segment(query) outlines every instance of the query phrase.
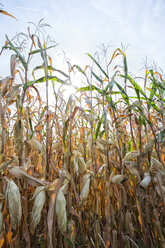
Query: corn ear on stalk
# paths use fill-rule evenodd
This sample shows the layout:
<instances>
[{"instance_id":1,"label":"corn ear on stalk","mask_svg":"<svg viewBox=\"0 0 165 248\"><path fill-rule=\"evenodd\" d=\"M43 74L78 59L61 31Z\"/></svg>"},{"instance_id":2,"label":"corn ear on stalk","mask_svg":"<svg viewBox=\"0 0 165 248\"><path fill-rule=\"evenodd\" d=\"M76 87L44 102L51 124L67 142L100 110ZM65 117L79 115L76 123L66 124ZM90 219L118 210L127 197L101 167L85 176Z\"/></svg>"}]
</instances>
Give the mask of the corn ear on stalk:
<instances>
[{"instance_id":1,"label":"corn ear on stalk","mask_svg":"<svg viewBox=\"0 0 165 248\"><path fill-rule=\"evenodd\" d=\"M23 120L19 119L19 121L18 119L14 126L14 144L15 152L20 160L20 157L21 159L22 153L24 142L24 124Z\"/></svg>"},{"instance_id":2,"label":"corn ear on stalk","mask_svg":"<svg viewBox=\"0 0 165 248\"><path fill-rule=\"evenodd\" d=\"M45 203L46 199L45 188L44 186L38 186L35 191L33 197L34 198L35 198L34 204L32 210L32 221L31 228L33 234L36 227L40 221L41 216L41 212Z\"/></svg>"},{"instance_id":3,"label":"corn ear on stalk","mask_svg":"<svg viewBox=\"0 0 165 248\"><path fill-rule=\"evenodd\" d=\"M64 233L66 232L67 214L66 213L66 200L62 190L61 188L58 192L56 200L56 212L58 227L61 232Z\"/></svg>"},{"instance_id":4,"label":"corn ear on stalk","mask_svg":"<svg viewBox=\"0 0 165 248\"><path fill-rule=\"evenodd\" d=\"M7 179L8 184L7 187L6 196L6 200L8 204L9 212L12 223L12 226L15 231L16 229L20 224L21 219L22 215L21 197L19 189L13 180L9 180Z\"/></svg>"},{"instance_id":5,"label":"corn ear on stalk","mask_svg":"<svg viewBox=\"0 0 165 248\"><path fill-rule=\"evenodd\" d=\"M88 173L84 175L83 178L83 185L82 190L80 196L81 201L85 206L85 203L89 193L90 180L90 176L92 176Z\"/></svg>"}]
</instances>

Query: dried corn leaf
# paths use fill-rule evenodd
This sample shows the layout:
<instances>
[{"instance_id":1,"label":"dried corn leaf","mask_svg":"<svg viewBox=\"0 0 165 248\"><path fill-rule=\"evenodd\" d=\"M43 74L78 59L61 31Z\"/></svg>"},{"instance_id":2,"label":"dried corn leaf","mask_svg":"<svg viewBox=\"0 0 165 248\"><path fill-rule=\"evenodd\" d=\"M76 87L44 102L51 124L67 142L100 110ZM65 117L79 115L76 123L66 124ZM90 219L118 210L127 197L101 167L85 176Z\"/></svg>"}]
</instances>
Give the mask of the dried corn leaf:
<instances>
[{"instance_id":1,"label":"dried corn leaf","mask_svg":"<svg viewBox=\"0 0 165 248\"><path fill-rule=\"evenodd\" d=\"M11 55L10 64L10 70L12 79L14 79L15 78L16 70L15 71L17 60L17 55L15 54L13 55Z\"/></svg>"},{"instance_id":2,"label":"dried corn leaf","mask_svg":"<svg viewBox=\"0 0 165 248\"><path fill-rule=\"evenodd\" d=\"M7 183L8 183L7 187L6 196L6 200L8 204L9 212L12 223L12 226L15 231L16 229L20 224L21 219L22 215L21 197L19 189L16 184L15 184L13 180L8 180L7 178Z\"/></svg>"},{"instance_id":3,"label":"dried corn leaf","mask_svg":"<svg viewBox=\"0 0 165 248\"><path fill-rule=\"evenodd\" d=\"M6 78L0 81L0 91L2 92L0 92L2 95L2 97L4 97L6 93L7 93L9 88L9 84L11 79L10 77L6 77Z\"/></svg>"},{"instance_id":4,"label":"dried corn leaf","mask_svg":"<svg viewBox=\"0 0 165 248\"><path fill-rule=\"evenodd\" d=\"M19 167L15 166L17 167L14 167L9 169L9 173L15 176L20 178L24 178L30 185L35 186L47 186L48 182L46 182L40 179L38 179L30 175L25 172Z\"/></svg>"},{"instance_id":5,"label":"dried corn leaf","mask_svg":"<svg viewBox=\"0 0 165 248\"><path fill-rule=\"evenodd\" d=\"M72 242L72 247L75 248L75 244L76 234L76 226L74 221L72 220L68 222L68 228L71 244Z\"/></svg>"},{"instance_id":6,"label":"dried corn leaf","mask_svg":"<svg viewBox=\"0 0 165 248\"><path fill-rule=\"evenodd\" d=\"M32 210L32 219L31 228L33 234L36 227L40 221L41 216L41 212L44 206L46 199L45 188L44 186L41 186L37 187L34 193L33 198L35 198L34 204Z\"/></svg>"},{"instance_id":7,"label":"dried corn leaf","mask_svg":"<svg viewBox=\"0 0 165 248\"><path fill-rule=\"evenodd\" d=\"M2 203L0 203L0 234L2 232L3 224L3 218L2 207Z\"/></svg>"},{"instance_id":8,"label":"dried corn leaf","mask_svg":"<svg viewBox=\"0 0 165 248\"><path fill-rule=\"evenodd\" d=\"M12 157L12 159L8 161L1 164L0 168L0 172L3 173L4 173L7 167L11 164L14 159Z\"/></svg>"},{"instance_id":9,"label":"dried corn leaf","mask_svg":"<svg viewBox=\"0 0 165 248\"><path fill-rule=\"evenodd\" d=\"M145 147L143 154L142 152L142 157L145 157L147 153L151 151L155 141L155 139L152 139L152 140L148 142L148 143Z\"/></svg>"},{"instance_id":10,"label":"dried corn leaf","mask_svg":"<svg viewBox=\"0 0 165 248\"><path fill-rule=\"evenodd\" d=\"M67 220L66 207L66 200L64 195L61 189L58 192L56 199L56 212L58 227L61 232L64 233L66 232L66 224Z\"/></svg>"}]
</instances>

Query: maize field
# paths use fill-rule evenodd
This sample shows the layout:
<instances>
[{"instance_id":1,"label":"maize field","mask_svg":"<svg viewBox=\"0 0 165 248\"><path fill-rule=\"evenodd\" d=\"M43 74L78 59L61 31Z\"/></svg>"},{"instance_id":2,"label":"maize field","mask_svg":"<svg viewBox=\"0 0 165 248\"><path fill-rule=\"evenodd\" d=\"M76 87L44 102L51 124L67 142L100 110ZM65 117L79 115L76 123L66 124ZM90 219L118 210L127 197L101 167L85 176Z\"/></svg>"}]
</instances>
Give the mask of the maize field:
<instances>
[{"instance_id":1,"label":"maize field","mask_svg":"<svg viewBox=\"0 0 165 248\"><path fill-rule=\"evenodd\" d=\"M0 213L0 247L47 248L75 248L79 247L100 248L144 248L165 248L165 85L165 78L162 72L152 66L145 68L144 76L136 77L129 72L128 67L126 53L123 48L117 48L109 57L105 46L102 46L102 54L98 56L87 54L90 64L83 68L78 65L72 64L66 59L67 70L60 69L53 65L53 59L50 55L56 44L48 43L42 34L46 24L41 20L35 28L33 33L29 27L27 33L22 33L11 39L6 34L6 42L0 50L0 59L2 54L10 55L10 74L0 80ZM72 87L75 93L66 98L64 88ZM72 84L72 78L76 75L83 83ZM44 98L40 94L44 90Z\"/></svg>"}]
</instances>

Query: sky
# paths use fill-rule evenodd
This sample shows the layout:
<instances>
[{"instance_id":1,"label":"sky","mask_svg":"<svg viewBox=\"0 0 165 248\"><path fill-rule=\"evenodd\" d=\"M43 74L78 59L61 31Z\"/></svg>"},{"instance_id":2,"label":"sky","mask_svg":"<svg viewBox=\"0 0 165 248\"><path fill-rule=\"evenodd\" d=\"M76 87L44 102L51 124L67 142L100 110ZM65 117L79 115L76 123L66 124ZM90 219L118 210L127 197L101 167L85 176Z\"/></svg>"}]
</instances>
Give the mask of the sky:
<instances>
[{"instance_id":1,"label":"sky","mask_svg":"<svg viewBox=\"0 0 165 248\"><path fill-rule=\"evenodd\" d=\"M128 62L129 70L135 74L139 73L140 69L144 66L144 61L147 55L148 63L155 62L164 72L165 64L164 53L165 35L165 0L82 0L84 1L76 0L30 0L26 1L20 0L0 0L3 5L5 10L14 15L19 20L17 21L5 15L0 15L0 47L4 44L6 32L10 40L17 32L26 32L30 21L37 24L41 18L44 18L44 22L50 24L52 28L47 30L47 33L51 35L58 44L55 61L59 58L61 54L64 50L66 55L70 60L72 64L77 64L83 67L90 62L86 54L87 53L93 54L98 50L98 46L103 43L106 45L110 43L110 56L116 48L121 47L121 42L126 47L128 46L126 53ZM4 54L0 59L0 76L4 78L9 62Z\"/></svg>"}]
</instances>

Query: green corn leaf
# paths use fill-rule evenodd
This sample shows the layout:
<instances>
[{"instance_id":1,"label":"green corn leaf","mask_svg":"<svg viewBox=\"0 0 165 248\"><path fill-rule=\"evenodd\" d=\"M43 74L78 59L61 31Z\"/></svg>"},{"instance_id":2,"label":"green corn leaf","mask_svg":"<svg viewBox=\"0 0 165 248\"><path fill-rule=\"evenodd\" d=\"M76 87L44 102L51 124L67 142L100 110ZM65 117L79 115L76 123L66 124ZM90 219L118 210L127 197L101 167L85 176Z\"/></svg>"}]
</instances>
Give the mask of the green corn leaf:
<instances>
[{"instance_id":1,"label":"green corn leaf","mask_svg":"<svg viewBox=\"0 0 165 248\"><path fill-rule=\"evenodd\" d=\"M61 74L67 78L69 78L69 76L62 71L54 68L55 67L53 67L49 65L48 67L47 65L47 69L51 71L55 71ZM40 66L38 66L33 69L32 74L32 75L35 80L34 73L36 71L42 69L44 69L44 66L42 65Z\"/></svg>"},{"instance_id":2,"label":"green corn leaf","mask_svg":"<svg viewBox=\"0 0 165 248\"><path fill-rule=\"evenodd\" d=\"M120 91L122 96L124 100L127 104L128 105L130 105L129 101L129 97L125 91L120 85L121 84L118 84L115 80L114 82Z\"/></svg>"},{"instance_id":3,"label":"green corn leaf","mask_svg":"<svg viewBox=\"0 0 165 248\"><path fill-rule=\"evenodd\" d=\"M161 109L157 106L156 106L154 102L152 100L151 105L157 112L163 116L163 113Z\"/></svg>"},{"instance_id":4,"label":"green corn leaf","mask_svg":"<svg viewBox=\"0 0 165 248\"><path fill-rule=\"evenodd\" d=\"M115 105L111 97L112 96L107 96L106 94L106 98L111 107L111 108L115 110Z\"/></svg>"},{"instance_id":5,"label":"green corn leaf","mask_svg":"<svg viewBox=\"0 0 165 248\"><path fill-rule=\"evenodd\" d=\"M87 77L85 71L84 73L84 69L83 71L80 66L76 65L74 65L73 68L76 67L78 71L82 73L82 75L83 73L85 77Z\"/></svg>"},{"instance_id":6,"label":"green corn leaf","mask_svg":"<svg viewBox=\"0 0 165 248\"><path fill-rule=\"evenodd\" d=\"M87 86L79 88L77 88L77 91L83 91L81 92L89 91L93 90L91 91L95 90L99 92L101 94L103 94L102 90L101 90L97 87L93 85L89 86Z\"/></svg>"},{"instance_id":7,"label":"green corn leaf","mask_svg":"<svg viewBox=\"0 0 165 248\"><path fill-rule=\"evenodd\" d=\"M26 71L28 69L27 62L26 64L25 60L18 50L12 43L9 39L7 35L6 36L7 42L8 42L12 50L15 51L15 52L18 56L21 62L25 69Z\"/></svg>"},{"instance_id":8,"label":"green corn leaf","mask_svg":"<svg viewBox=\"0 0 165 248\"><path fill-rule=\"evenodd\" d=\"M157 88L154 82L152 84L152 89L151 87L150 94L148 104L148 109L150 109L151 105L151 103L157 90Z\"/></svg>"},{"instance_id":9,"label":"green corn leaf","mask_svg":"<svg viewBox=\"0 0 165 248\"><path fill-rule=\"evenodd\" d=\"M130 82L133 86L139 100L140 100L140 93L144 96L147 101L147 96L146 95L139 85L139 84L135 82L133 78L128 75L126 77ZM125 76L124 75L120 75L120 76L125 78Z\"/></svg>"},{"instance_id":10,"label":"green corn leaf","mask_svg":"<svg viewBox=\"0 0 165 248\"><path fill-rule=\"evenodd\" d=\"M94 56L92 56L88 53L87 55L94 61L97 66L102 72L106 77L106 78L110 78L109 77L107 74L102 68L99 64L93 57Z\"/></svg>"},{"instance_id":11,"label":"green corn leaf","mask_svg":"<svg viewBox=\"0 0 165 248\"><path fill-rule=\"evenodd\" d=\"M69 112L70 104L71 104L72 96L70 96L67 103L65 111L65 115L67 116Z\"/></svg>"},{"instance_id":12,"label":"green corn leaf","mask_svg":"<svg viewBox=\"0 0 165 248\"><path fill-rule=\"evenodd\" d=\"M103 115L102 114L101 118L100 118L96 128L96 131L94 135L94 140L96 140L98 136L100 129L103 119Z\"/></svg>"},{"instance_id":13,"label":"green corn leaf","mask_svg":"<svg viewBox=\"0 0 165 248\"><path fill-rule=\"evenodd\" d=\"M103 80L99 77L92 71L91 70L92 75L102 84L103 84Z\"/></svg>"},{"instance_id":14,"label":"green corn leaf","mask_svg":"<svg viewBox=\"0 0 165 248\"><path fill-rule=\"evenodd\" d=\"M34 84L39 83L46 82L46 80L45 76L43 77L42 77L38 79L33 81L29 81L24 84L23 89L26 90L26 89ZM67 81L62 80L55 76L47 76L47 79L50 80L55 81L62 84L67 85L69 85L69 83L65 82Z\"/></svg>"},{"instance_id":15,"label":"green corn leaf","mask_svg":"<svg viewBox=\"0 0 165 248\"><path fill-rule=\"evenodd\" d=\"M31 132L30 139L33 137L34 132L31 118L30 117L30 112L28 107L29 122Z\"/></svg>"},{"instance_id":16,"label":"green corn leaf","mask_svg":"<svg viewBox=\"0 0 165 248\"><path fill-rule=\"evenodd\" d=\"M107 116L107 110L104 110L103 117L103 121L105 131L106 130Z\"/></svg>"},{"instance_id":17,"label":"green corn leaf","mask_svg":"<svg viewBox=\"0 0 165 248\"><path fill-rule=\"evenodd\" d=\"M41 120L47 108L47 107L46 105L43 109L39 118L39 120Z\"/></svg>"},{"instance_id":18,"label":"green corn leaf","mask_svg":"<svg viewBox=\"0 0 165 248\"><path fill-rule=\"evenodd\" d=\"M155 96L159 99L160 99L160 95L156 93L155 92ZM165 99L163 98L161 98L161 101L165 102Z\"/></svg>"},{"instance_id":19,"label":"green corn leaf","mask_svg":"<svg viewBox=\"0 0 165 248\"><path fill-rule=\"evenodd\" d=\"M58 45L52 45L52 46L45 48L41 49L37 49L30 52L29 55L33 55L37 53L42 53L40 52L45 51L49 49L57 46Z\"/></svg>"}]
</instances>

